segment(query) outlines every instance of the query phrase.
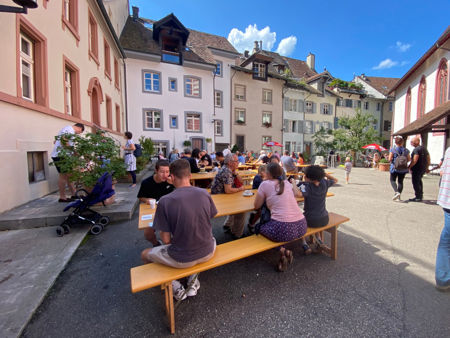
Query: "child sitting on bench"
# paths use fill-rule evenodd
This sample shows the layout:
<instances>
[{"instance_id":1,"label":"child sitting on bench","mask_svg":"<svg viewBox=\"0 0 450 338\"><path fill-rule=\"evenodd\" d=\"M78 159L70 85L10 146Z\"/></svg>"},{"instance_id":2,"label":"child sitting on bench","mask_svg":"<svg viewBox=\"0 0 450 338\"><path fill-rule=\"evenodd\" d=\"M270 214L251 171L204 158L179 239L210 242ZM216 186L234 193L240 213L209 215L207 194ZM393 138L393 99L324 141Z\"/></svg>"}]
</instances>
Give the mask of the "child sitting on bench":
<instances>
[{"instance_id":1,"label":"child sitting on bench","mask_svg":"<svg viewBox=\"0 0 450 338\"><path fill-rule=\"evenodd\" d=\"M329 218L326 208L326 198L329 187L338 182L338 180L332 176L325 173L324 169L317 165L313 165L306 168L305 175L305 182L301 182L299 185L300 190L304 198L304 215L306 219L308 227L322 227L328 224ZM304 239L303 241L303 249L308 256L312 251ZM318 236L314 235L318 245L322 245L322 239Z\"/></svg>"}]
</instances>

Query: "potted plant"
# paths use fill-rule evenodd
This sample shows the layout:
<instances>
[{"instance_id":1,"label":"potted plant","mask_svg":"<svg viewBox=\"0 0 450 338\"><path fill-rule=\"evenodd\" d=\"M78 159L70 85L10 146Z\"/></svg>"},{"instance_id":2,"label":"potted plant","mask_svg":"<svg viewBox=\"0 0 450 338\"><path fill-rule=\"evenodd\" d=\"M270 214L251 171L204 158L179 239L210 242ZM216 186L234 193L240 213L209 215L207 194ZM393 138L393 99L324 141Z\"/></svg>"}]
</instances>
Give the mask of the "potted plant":
<instances>
[{"instance_id":1,"label":"potted plant","mask_svg":"<svg viewBox=\"0 0 450 338\"><path fill-rule=\"evenodd\" d=\"M390 165L389 161L387 159L383 158L379 161L378 167L379 165L379 171L389 171Z\"/></svg>"},{"instance_id":2,"label":"potted plant","mask_svg":"<svg viewBox=\"0 0 450 338\"><path fill-rule=\"evenodd\" d=\"M212 141L212 139L210 138L205 138L206 143L210 144Z\"/></svg>"},{"instance_id":3,"label":"potted plant","mask_svg":"<svg viewBox=\"0 0 450 338\"><path fill-rule=\"evenodd\" d=\"M191 145L191 141L190 140L186 140L183 142L183 146L186 147L190 147Z\"/></svg>"},{"instance_id":4,"label":"potted plant","mask_svg":"<svg viewBox=\"0 0 450 338\"><path fill-rule=\"evenodd\" d=\"M264 122L263 125L264 127L269 128L273 125L269 122Z\"/></svg>"},{"instance_id":5,"label":"potted plant","mask_svg":"<svg viewBox=\"0 0 450 338\"><path fill-rule=\"evenodd\" d=\"M57 136L56 139L60 139L66 146L61 148L59 154L60 161L58 163L61 168L61 172L69 174L70 180L77 185L81 185L85 190L90 191L94 186L99 178L106 172L111 173L114 181L126 174L124 161L120 156L120 145L113 139L104 135L101 131L97 133L89 133L84 137L74 134ZM49 165L55 165L52 161Z\"/></svg>"},{"instance_id":6,"label":"potted plant","mask_svg":"<svg viewBox=\"0 0 450 338\"><path fill-rule=\"evenodd\" d=\"M236 120L235 123L239 125L242 125L246 123L242 120Z\"/></svg>"}]
</instances>

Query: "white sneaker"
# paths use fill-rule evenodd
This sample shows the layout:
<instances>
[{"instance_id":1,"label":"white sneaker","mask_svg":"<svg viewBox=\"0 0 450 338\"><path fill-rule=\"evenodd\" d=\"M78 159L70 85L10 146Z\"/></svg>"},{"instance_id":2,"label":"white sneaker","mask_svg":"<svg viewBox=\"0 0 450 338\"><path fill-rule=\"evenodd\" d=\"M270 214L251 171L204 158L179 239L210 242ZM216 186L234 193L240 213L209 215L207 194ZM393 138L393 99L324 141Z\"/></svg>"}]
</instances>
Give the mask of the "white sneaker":
<instances>
[{"instance_id":1,"label":"white sneaker","mask_svg":"<svg viewBox=\"0 0 450 338\"><path fill-rule=\"evenodd\" d=\"M193 274L195 275L191 275L188 279L188 283L187 296L191 297L197 295L197 292L200 287L200 283L198 278L198 274ZM194 279L195 277L195 280L191 286L189 288L189 286L192 282Z\"/></svg>"},{"instance_id":2,"label":"white sneaker","mask_svg":"<svg viewBox=\"0 0 450 338\"><path fill-rule=\"evenodd\" d=\"M395 201L400 200L400 198L401 194L398 192L396 192L393 197L392 199Z\"/></svg>"},{"instance_id":3,"label":"white sneaker","mask_svg":"<svg viewBox=\"0 0 450 338\"><path fill-rule=\"evenodd\" d=\"M177 301L186 299L187 297L187 295L183 286L178 280L174 280L173 282L172 280L173 296Z\"/></svg>"}]
</instances>

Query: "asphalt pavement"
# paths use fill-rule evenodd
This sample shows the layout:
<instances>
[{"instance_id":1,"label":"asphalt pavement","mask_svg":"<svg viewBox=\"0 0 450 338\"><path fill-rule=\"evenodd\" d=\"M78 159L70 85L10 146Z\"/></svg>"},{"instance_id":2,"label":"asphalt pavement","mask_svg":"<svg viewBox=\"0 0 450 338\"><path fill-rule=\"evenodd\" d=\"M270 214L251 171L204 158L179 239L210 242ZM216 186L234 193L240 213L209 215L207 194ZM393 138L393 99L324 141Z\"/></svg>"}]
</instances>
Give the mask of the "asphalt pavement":
<instances>
[{"instance_id":1,"label":"asphalt pavement","mask_svg":"<svg viewBox=\"0 0 450 338\"><path fill-rule=\"evenodd\" d=\"M297 336L322 337L448 337L450 330L450 294L437 291L434 287L434 264L438 240L443 224L443 211L435 202L438 190L438 176L424 178L425 201L421 203L392 202L393 193L387 173L360 168L353 168L349 185L344 185L344 171L339 168L333 170L342 183L330 189L336 195L327 200L328 210L348 216L352 220L339 227L338 257L335 262L323 255L303 256L300 245L291 245L296 259L286 273L275 272L277 252L273 250L205 272L200 275L201 287L197 295L182 302L176 312L176 337L286 337ZM170 337L164 311L164 297L159 287L135 294L131 294L129 269L140 264L140 251L148 246L137 226L137 214L131 220L113 224L98 236L89 236L78 249L23 332L24 337ZM219 244L231 239L221 229L224 218L213 220L213 230ZM410 177L406 176L403 199L414 197Z\"/></svg>"}]
</instances>

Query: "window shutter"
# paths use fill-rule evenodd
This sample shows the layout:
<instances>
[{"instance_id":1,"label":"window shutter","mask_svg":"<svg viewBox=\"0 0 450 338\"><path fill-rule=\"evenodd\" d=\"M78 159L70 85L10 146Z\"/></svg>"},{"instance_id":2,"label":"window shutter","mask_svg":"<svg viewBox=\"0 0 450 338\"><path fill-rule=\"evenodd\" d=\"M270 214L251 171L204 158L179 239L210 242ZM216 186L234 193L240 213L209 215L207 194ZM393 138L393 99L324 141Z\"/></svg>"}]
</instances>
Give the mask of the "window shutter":
<instances>
[{"instance_id":1,"label":"window shutter","mask_svg":"<svg viewBox=\"0 0 450 338\"><path fill-rule=\"evenodd\" d=\"M288 131L289 124L289 120L285 119L283 121L283 126L284 132L288 132L289 130Z\"/></svg>"},{"instance_id":2,"label":"window shutter","mask_svg":"<svg viewBox=\"0 0 450 338\"><path fill-rule=\"evenodd\" d=\"M333 106L332 104L329 104L329 113L330 115L334 115Z\"/></svg>"},{"instance_id":3,"label":"window shutter","mask_svg":"<svg viewBox=\"0 0 450 338\"><path fill-rule=\"evenodd\" d=\"M303 121L299 120L297 120L297 133L301 133L299 134L303 133Z\"/></svg>"},{"instance_id":4,"label":"window shutter","mask_svg":"<svg viewBox=\"0 0 450 338\"><path fill-rule=\"evenodd\" d=\"M284 100L284 110L287 111L289 110L289 98L285 97Z\"/></svg>"},{"instance_id":5,"label":"window shutter","mask_svg":"<svg viewBox=\"0 0 450 338\"><path fill-rule=\"evenodd\" d=\"M312 105L312 113L316 113L316 110L317 109L316 105L317 107L316 103L313 102Z\"/></svg>"},{"instance_id":6,"label":"window shutter","mask_svg":"<svg viewBox=\"0 0 450 338\"><path fill-rule=\"evenodd\" d=\"M305 103L304 100L298 100L298 112L304 112L305 107Z\"/></svg>"},{"instance_id":7,"label":"window shutter","mask_svg":"<svg viewBox=\"0 0 450 338\"><path fill-rule=\"evenodd\" d=\"M320 113L323 114L324 114L324 104L322 103L320 103Z\"/></svg>"}]
</instances>

